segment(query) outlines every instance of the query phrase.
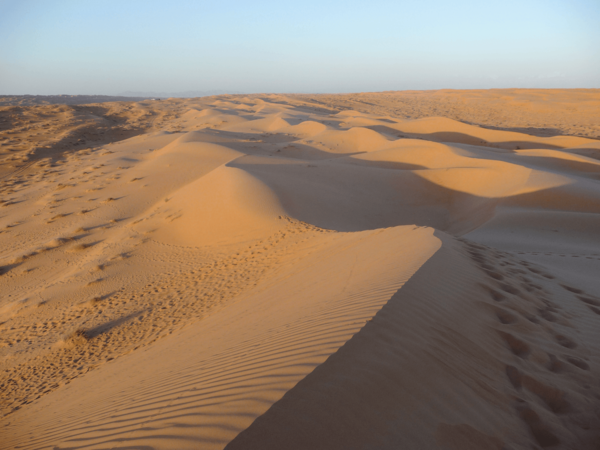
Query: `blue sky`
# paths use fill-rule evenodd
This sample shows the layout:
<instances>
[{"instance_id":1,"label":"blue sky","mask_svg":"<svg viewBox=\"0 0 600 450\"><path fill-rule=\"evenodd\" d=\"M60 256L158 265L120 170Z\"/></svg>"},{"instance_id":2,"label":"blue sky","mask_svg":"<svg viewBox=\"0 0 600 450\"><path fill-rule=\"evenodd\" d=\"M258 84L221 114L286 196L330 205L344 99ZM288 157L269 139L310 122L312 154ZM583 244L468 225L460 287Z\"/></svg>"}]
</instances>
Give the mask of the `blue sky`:
<instances>
[{"instance_id":1,"label":"blue sky","mask_svg":"<svg viewBox=\"0 0 600 450\"><path fill-rule=\"evenodd\" d=\"M273 92L351 92L414 89L527 87L600 88L600 0L373 1L246 1L230 0L208 1L66 0L60 1L0 0L0 94L117 94L129 91L180 92L184 91Z\"/></svg>"}]
</instances>

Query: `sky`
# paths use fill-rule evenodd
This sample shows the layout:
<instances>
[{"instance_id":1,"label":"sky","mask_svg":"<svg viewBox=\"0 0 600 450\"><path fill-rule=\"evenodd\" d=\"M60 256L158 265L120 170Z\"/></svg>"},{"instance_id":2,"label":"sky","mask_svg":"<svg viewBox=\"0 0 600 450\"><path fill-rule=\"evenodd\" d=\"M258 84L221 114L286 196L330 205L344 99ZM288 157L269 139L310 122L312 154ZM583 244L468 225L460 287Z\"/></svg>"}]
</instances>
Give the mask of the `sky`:
<instances>
[{"instance_id":1,"label":"sky","mask_svg":"<svg viewBox=\"0 0 600 450\"><path fill-rule=\"evenodd\" d=\"M21 94L53 95L60 94L116 95L134 92L182 92L189 91L243 93L274 92L333 93L395 90L509 88L600 88L600 0L477 0L345 1L177 0L161 1L147 0L0 0L0 95Z\"/></svg>"}]
</instances>

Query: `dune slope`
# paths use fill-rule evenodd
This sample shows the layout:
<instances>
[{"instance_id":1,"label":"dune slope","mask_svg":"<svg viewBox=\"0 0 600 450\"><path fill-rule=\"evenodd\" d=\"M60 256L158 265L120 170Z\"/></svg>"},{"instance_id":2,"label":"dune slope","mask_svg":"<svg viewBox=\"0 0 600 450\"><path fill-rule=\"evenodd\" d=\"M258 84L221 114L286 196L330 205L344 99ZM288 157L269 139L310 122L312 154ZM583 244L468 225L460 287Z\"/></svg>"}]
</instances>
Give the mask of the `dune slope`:
<instances>
[{"instance_id":1,"label":"dune slope","mask_svg":"<svg viewBox=\"0 0 600 450\"><path fill-rule=\"evenodd\" d=\"M30 409L13 415L9 426L2 429L6 445L24 445L33 448L52 442L55 448L90 448L120 445L169 448L221 448L256 417L359 330L440 245L430 229L407 227L345 234L335 233L319 233L296 250L294 263L281 266L272 278L205 320L202 327L192 327L173 335L145 351L120 360L69 385L59 399L50 395ZM29 427L36 423L35 431Z\"/></svg>"}]
</instances>

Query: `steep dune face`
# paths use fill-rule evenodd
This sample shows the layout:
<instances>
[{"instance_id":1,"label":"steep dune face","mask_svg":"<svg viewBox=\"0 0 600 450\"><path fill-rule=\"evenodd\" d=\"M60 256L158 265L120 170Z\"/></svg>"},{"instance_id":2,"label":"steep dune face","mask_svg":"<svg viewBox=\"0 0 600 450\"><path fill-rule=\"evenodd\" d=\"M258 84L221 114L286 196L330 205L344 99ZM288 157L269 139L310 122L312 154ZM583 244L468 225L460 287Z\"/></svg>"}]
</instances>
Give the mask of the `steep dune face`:
<instances>
[{"instance_id":1,"label":"steep dune face","mask_svg":"<svg viewBox=\"0 0 600 450\"><path fill-rule=\"evenodd\" d=\"M556 285L539 266L517 260L504 253L437 233L443 245L390 300L365 327L325 362L301 381L229 444L226 449L291 449L400 448L503 449L509 444L517 448L528 448L531 443L543 447L579 448L590 437L588 426L596 421L597 409L585 413L590 382L594 383L586 360L597 333L584 305L572 293Z\"/></svg>"},{"instance_id":2,"label":"steep dune face","mask_svg":"<svg viewBox=\"0 0 600 450\"><path fill-rule=\"evenodd\" d=\"M88 148L66 148L28 160L4 165L0 185L0 384L2 388L0 448L264 448L593 449L600 438L600 289L597 274L600 269L600 197L597 141L580 137L524 134L515 129L485 129L447 117L405 117L386 93L379 101L363 107L354 97L240 96L106 105L123 120L136 122L135 136ZM60 122L65 131L80 129L69 114Z\"/></svg>"}]
</instances>

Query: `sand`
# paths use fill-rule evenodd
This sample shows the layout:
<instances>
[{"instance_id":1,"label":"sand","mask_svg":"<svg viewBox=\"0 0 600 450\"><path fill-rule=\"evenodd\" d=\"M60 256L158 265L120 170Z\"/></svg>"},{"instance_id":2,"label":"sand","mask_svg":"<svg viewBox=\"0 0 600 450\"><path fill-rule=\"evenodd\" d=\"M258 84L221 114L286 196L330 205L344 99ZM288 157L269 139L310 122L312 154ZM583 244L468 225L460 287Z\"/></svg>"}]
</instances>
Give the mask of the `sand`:
<instances>
[{"instance_id":1,"label":"sand","mask_svg":"<svg viewBox=\"0 0 600 450\"><path fill-rule=\"evenodd\" d=\"M0 380L0 448L313 449L597 449L600 439L600 124L599 90L494 90L406 92L341 95L253 95L76 105L5 106L0 108Z\"/></svg>"}]
</instances>

